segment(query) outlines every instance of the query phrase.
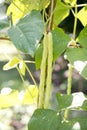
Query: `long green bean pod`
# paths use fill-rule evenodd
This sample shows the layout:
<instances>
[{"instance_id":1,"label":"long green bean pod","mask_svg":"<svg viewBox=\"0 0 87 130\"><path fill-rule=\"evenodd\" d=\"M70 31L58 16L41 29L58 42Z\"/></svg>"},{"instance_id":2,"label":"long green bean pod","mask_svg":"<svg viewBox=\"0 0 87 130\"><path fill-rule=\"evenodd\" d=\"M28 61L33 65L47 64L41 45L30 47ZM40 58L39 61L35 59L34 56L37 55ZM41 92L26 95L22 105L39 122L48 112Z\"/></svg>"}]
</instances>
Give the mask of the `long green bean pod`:
<instances>
[{"instance_id":1,"label":"long green bean pod","mask_svg":"<svg viewBox=\"0 0 87 130\"><path fill-rule=\"evenodd\" d=\"M53 45L52 34L50 31L47 35L48 51L48 62L47 66L48 64L47 71L47 75L46 88L45 99L44 108L48 108L49 106L50 98L51 88L52 74L52 69L53 55Z\"/></svg>"},{"instance_id":2,"label":"long green bean pod","mask_svg":"<svg viewBox=\"0 0 87 130\"><path fill-rule=\"evenodd\" d=\"M41 69L40 67L41 71L40 78L39 93L39 101L38 106L39 108L43 108L44 106L44 96L45 90L44 89L45 83L46 69L47 53L47 33L44 34L43 45L43 52L42 56Z\"/></svg>"}]
</instances>

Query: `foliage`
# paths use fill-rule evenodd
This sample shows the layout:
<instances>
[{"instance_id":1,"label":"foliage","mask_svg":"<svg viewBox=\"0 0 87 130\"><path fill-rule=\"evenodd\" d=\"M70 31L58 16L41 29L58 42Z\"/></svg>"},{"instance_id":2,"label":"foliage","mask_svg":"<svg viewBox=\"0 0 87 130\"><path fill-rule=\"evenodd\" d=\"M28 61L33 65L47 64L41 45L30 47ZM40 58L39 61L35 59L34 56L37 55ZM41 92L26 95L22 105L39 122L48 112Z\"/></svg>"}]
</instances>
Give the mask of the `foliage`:
<instances>
[{"instance_id":1,"label":"foliage","mask_svg":"<svg viewBox=\"0 0 87 130\"><path fill-rule=\"evenodd\" d=\"M81 75L87 80L87 44L86 46L87 38L87 22L86 17L87 11L87 4L78 4L78 1L74 0L62 0L64 1L58 0L44 0L38 1L40 0L26 1L28 0L21 1L17 0L13 0L7 10L7 14L9 14L9 16L12 11L12 17L10 17L10 21L11 25L8 29L7 34L7 38L12 41L12 42L18 50L19 56L11 58L8 63L4 65L3 69L6 70L16 68L18 71L26 89L20 103L20 101L18 98L18 91L13 92L8 95L1 95L0 99L2 103L0 108L3 108L15 105L17 103L29 104L32 103L37 103L37 107L38 107L32 116L29 122L28 126L28 130L42 130L65 130L63 129L72 130L86 130L87 128L86 123L87 119L85 116L80 118L78 117L70 119L69 116L69 111L73 109L78 111L83 110L87 111L87 97L82 93L77 93L71 94L72 80L72 71L74 67L79 73ZM51 89L53 64L55 61L61 54L64 55L65 59L69 61L69 70L67 88L67 94L63 94L57 93L57 100L59 109L56 111L49 109ZM31 61L25 61L21 55L20 50L22 53L26 53L34 57L35 57L35 61L32 62L36 64L36 69L41 69L39 88L26 63L26 62L31 63ZM58 27L58 24L62 22L69 14L71 10L74 17L74 23L72 35L71 37ZM33 81L34 85L26 84L24 77L27 71L31 77ZM76 31L77 27L77 22L78 18L84 27L77 37ZM2 24L4 22L0 21L3 28L7 25L6 23L4 27ZM5 100L8 100L7 104L6 105ZM17 102L13 99L16 97ZM81 8L79 11L79 6ZM4 8L4 5L1 7ZM17 15L14 14L17 13ZM29 86L29 90L28 87Z\"/></svg>"}]
</instances>

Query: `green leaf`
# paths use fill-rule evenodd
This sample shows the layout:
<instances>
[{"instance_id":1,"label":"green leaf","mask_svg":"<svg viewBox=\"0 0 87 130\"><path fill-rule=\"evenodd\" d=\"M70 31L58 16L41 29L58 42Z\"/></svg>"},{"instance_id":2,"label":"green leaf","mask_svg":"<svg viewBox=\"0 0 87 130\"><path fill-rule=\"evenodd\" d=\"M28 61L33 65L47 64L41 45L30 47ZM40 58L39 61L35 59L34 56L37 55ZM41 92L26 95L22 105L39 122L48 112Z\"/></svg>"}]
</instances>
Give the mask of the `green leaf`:
<instances>
[{"instance_id":1,"label":"green leaf","mask_svg":"<svg viewBox=\"0 0 87 130\"><path fill-rule=\"evenodd\" d=\"M35 55L35 57L36 69L39 69L41 64L42 56L43 49L43 45L41 44L37 49Z\"/></svg>"},{"instance_id":2,"label":"green leaf","mask_svg":"<svg viewBox=\"0 0 87 130\"><path fill-rule=\"evenodd\" d=\"M56 29L55 28L52 32L53 38L53 58L54 60L58 58L65 50L66 49L68 44L71 39L70 38L67 34L65 34L63 30L59 28Z\"/></svg>"},{"instance_id":3,"label":"green leaf","mask_svg":"<svg viewBox=\"0 0 87 130\"><path fill-rule=\"evenodd\" d=\"M87 79L87 49L81 48L71 48L67 49L67 50L65 54L66 59L70 60L69 61L74 67L83 77Z\"/></svg>"},{"instance_id":4,"label":"green leaf","mask_svg":"<svg viewBox=\"0 0 87 130\"><path fill-rule=\"evenodd\" d=\"M54 12L54 24L57 25L69 15L70 8L63 3L62 4L61 0L57 0L56 6Z\"/></svg>"},{"instance_id":5,"label":"green leaf","mask_svg":"<svg viewBox=\"0 0 87 130\"><path fill-rule=\"evenodd\" d=\"M35 10L33 11L29 14L27 15L23 18L14 26L9 29L8 34L10 37L13 43L17 48L25 53L27 53L33 56L34 56L35 51L38 44L43 34L43 31L44 27L41 15L39 11L35 11Z\"/></svg>"},{"instance_id":6,"label":"green leaf","mask_svg":"<svg viewBox=\"0 0 87 130\"><path fill-rule=\"evenodd\" d=\"M17 65L20 61L17 57L13 57L10 61L3 66L3 70L8 70L16 67Z\"/></svg>"},{"instance_id":7,"label":"green leaf","mask_svg":"<svg viewBox=\"0 0 87 130\"><path fill-rule=\"evenodd\" d=\"M81 117L79 118L74 118L67 122L62 123L60 129L58 130L66 130L64 129L69 130L86 130L87 128L87 123L86 125L87 119L87 117Z\"/></svg>"},{"instance_id":8,"label":"green leaf","mask_svg":"<svg viewBox=\"0 0 87 130\"><path fill-rule=\"evenodd\" d=\"M78 12L77 17L81 22L83 25L84 26L86 26L87 24L87 6L84 7Z\"/></svg>"},{"instance_id":9,"label":"green leaf","mask_svg":"<svg viewBox=\"0 0 87 130\"><path fill-rule=\"evenodd\" d=\"M65 109L71 105L72 104L73 96L71 95L69 95L57 93L57 98L59 110Z\"/></svg>"},{"instance_id":10,"label":"green leaf","mask_svg":"<svg viewBox=\"0 0 87 130\"><path fill-rule=\"evenodd\" d=\"M59 129L61 122L60 117L55 111L47 109L37 109L34 113L29 122L28 126L28 130L39 130L37 129L42 130L59 130Z\"/></svg>"},{"instance_id":11,"label":"green leaf","mask_svg":"<svg viewBox=\"0 0 87 130\"><path fill-rule=\"evenodd\" d=\"M71 64L74 65L74 62L77 61L84 61L82 62L87 61L87 49L81 48L68 48L65 53L65 58L68 59Z\"/></svg>"},{"instance_id":12,"label":"green leaf","mask_svg":"<svg viewBox=\"0 0 87 130\"><path fill-rule=\"evenodd\" d=\"M77 40L80 44L81 45L83 46L81 47L87 48L87 26L84 27L84 28L80 33L77 39Z\"/></svg>"}]
</instances>

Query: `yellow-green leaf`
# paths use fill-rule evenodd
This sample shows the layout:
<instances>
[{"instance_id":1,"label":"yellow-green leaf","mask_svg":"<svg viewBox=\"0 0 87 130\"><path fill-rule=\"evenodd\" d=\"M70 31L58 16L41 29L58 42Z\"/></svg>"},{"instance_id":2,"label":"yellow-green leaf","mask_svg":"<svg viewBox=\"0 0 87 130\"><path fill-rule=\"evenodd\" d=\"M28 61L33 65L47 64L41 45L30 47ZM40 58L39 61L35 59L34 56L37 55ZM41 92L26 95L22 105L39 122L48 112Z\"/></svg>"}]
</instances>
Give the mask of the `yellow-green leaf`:
<instances>
[{"instance_id":1,"label":"yellow-green leaf","mask_svg":"<svg viewBox=\"0 0 87 130\"><path fill-rule=\"evenodd\" d=\"M0 94L0 108L5 108L9 107L14 106L20 103L20 100L18 98L18 91L14 91L16 92L12 92L12 93L8 95L4 95Z\"/></svg>"},{"instance_id":2,"label":"yellow-green leaf","mask_svg":"<svg viewBox=\"0 0 87 130\"><path fill-rule=\"evenodd\" d=\"M19 66L20 71L22 75L25 75L26 70L26 66L24 62L22 61L20 61Z\"/></svg>"},{"instance_id":3,"label":"yellow-green leaf","mask_svg":"<svg viewBox=\"0 0 87 130\"><path fill-rule=\"evenodd\" d=\"M13 57L8 63L3 66L3 70L8 70L16 67L17 65L20 61L17 57Z\"/></svg>"},{"instance_id":4,"label":"yellow-green leaf","mask_svg":"<svg viewBox=\"0 0 87 130\"><path fill-rule=\"evenodd\" d=\"M26 14L32 10L34 9L38 9L39 7L39 1L41 0L31 0L33 1L29 0L13 0L9 7L8 8L7 14L10 15L10 13L12 13L12 17L13 23L15 23Z\"/></svg>"},{"instance_id":5,"label":"yellow-green leaf","mask_svg":"<svg viewBox=\"0 0 87 130\"><path fill-rule=\"evenodd\" d=\"M57 25L69 15L70 7L68 7L63 3L59 0L57 0L56 6L54 12L54 24Z\"/></svg>"},{"instance_id":6,"label":"yellow-green leaf","mask_svg":"<svg viewBox=\"0 0 87 130\"><path fill-rule=\"evenodd\" d=\"M79 19L83 25L84 26L86 26L87 24L87 6L85 7L84 7L78 12L77 17Z\"/></svg>"},{"instance_id":7,"label":"yellow-green leaf","mask_svg":"<svg viewBox=\"0 0 87 130\"><path fill-rule=\"evenodd\" d=\"M23 104L29 104L36 103L37 102L38 94L38 90L37 86L33 85L30 85L26 91L24 95Z\"/></svg>"}]
</instances>

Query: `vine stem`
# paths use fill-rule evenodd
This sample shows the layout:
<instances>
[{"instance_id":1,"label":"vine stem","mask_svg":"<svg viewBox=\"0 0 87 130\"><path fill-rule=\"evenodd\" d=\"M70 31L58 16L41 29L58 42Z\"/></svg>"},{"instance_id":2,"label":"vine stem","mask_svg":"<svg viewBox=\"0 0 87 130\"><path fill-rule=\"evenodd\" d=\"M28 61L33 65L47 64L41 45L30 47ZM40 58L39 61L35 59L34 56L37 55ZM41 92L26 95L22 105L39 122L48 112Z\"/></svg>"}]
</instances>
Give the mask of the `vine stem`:
<instances>
[{"instance_id":1,"label":"vine stem","mask_svg":"<svg viewBox=\"0 0 87 130\"><path fill-rule=\"evenodd\" d=\"M47 21L48 25L47 26L47 32L50 32L52 29L53 23L53 19L54 9L56 4L56 0L50 0L50 4L49 13L49 17Z\"/></svg>"},{"instance_id":2,"label":"vine stem","mask_svg":"<svg viewBox=\"0 0 87 130\"><path fill-rule=\"evenodd\" d=\"M72 81L72 66L73 65L69 64L69 69L68 82L68 86L67 91L67 95L70 95L71 93Z\"/></svg>"},{"instance_id":3,"label":"vine stem","mask_svg":"<svg viewBox=\"0 0 87 130\"><path fill-rule=\"evenodd\" d=\"M75 6L75 13L74 17L75 17L74 21L74 25L73 34L73 39L75 40L76 35L76 31L77 21L77 6Z\"/></svg>"},{"instance_id":4,"label":"vine stem","mask_svg":"<svg viewBox=\"0 0 87 130\"><path fill-rule=\"evenodd\" d=\"M71 94L72 80L72 66L73 65L69 64L69 69L68 82L67 91L67 95L70 95ZM75 6L75 11L74 15L75 13L74 18L75 16L74 22L73 35L73 37L74 41L76 37L76 33L77 21L77 6ZM69 110L67 109L66 108L64 115L64 120L67 120L69 114Z\"/></svg>"},{"instance_id":5,"label":"vine stem","mask_svg":"<svg viewBox=\"0 0 87 130\"><path fill-rule=\"evenodd\" d=\"M71 93L72 81L72 66L73 65L69 64L69 68L68 81L67 91L67 95L70 95ZM69 114L69 110L67 109L66 108L64 115L64 120L67 120Z\"/></svg>"},{"instance_id":6,"label":"vine stem","mask_svg":"<svg viewBox=\"0 0 87 130\"><path fill-rule=\"evenodd\" d=\"M72 66L73 65L69 64L69 69L68 82L67 91L67 95L70 95L71 94L72 80ZM74 22L73 35L73 37L74 41L76 37L76 33L77 21L77 5L75 5L75 14L74 12L75 16L74 14L75 19ZM69 114L69 110L67 109L66 108L64 115L64 120L67 120Z\"/></svg>"},{"instance_id":7,"label":"vine stem","mask_svg":"<svg viewBox=\"0 0 87 130\"><path fill-rule=\"evenodd\" d=\"M31 72L27 66L26 64L25 64L27 71L29 74L32 80L35 85L36 87L37 85L37 84Z\"/></svg>"}]
</instances>

